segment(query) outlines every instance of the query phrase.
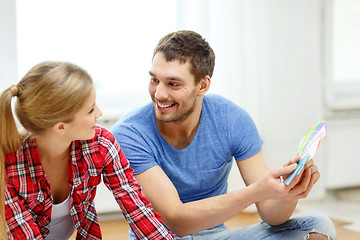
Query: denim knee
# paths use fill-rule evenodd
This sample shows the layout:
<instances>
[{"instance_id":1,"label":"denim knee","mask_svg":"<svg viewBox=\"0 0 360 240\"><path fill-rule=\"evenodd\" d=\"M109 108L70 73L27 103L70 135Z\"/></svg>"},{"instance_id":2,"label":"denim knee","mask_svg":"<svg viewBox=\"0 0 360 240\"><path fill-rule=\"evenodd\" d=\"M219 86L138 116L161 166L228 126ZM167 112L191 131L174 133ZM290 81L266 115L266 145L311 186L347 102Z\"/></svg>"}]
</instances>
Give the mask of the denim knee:
<instances>
[{"instance_id":1,"label":"denim knee","mask_svg":"<svg viewBox=\"0 0 360 240\"><path fill-rule=\"evenodd\" d=\"M310 232L311 233L319 233L328 236L329 239L336 240L337 238L336 230L334 225L330 218L324 215L319 214L315 214L315 215L306 216L309 225L311 225L312 229Z\"/></svg>"}]
</instances>

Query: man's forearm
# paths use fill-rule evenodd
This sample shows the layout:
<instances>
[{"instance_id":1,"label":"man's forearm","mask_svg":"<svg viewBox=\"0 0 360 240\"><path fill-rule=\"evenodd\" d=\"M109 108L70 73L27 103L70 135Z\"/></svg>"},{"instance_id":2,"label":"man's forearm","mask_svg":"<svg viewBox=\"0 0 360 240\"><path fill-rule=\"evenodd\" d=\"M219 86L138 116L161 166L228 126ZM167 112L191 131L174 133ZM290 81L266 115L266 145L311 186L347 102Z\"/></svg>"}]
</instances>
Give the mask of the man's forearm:
<instances>
[{"instance_id":1,"label":"man's forearm","mask_svg":"<svg viewBox=\"0 0 360 240\"><path fill-rule=\"evenodd\" d=\"M175 234L181 237L186 235L204 230L218 225L230 219L240 213L254 202L255 196L256 193L252 187L247 187L237 191L214 197L197 201L186 203L179 207L174 213L172 219L163 219L170 229L175 232Z\"/></svg>"},{"instance_id":2,"label":"man's forearm","mask_svg":"<svg viewBox=\"0 0 360 240\"><path fill-rule=\"evenodd\" d=\"M264 201L256 203L259 213L263 221L269 224L270 225L278 225L283 223L287 221L291 216L296 208L297 200L285 201L277 200L273 199L269 199Z\"/></svg>"}]
</instances>

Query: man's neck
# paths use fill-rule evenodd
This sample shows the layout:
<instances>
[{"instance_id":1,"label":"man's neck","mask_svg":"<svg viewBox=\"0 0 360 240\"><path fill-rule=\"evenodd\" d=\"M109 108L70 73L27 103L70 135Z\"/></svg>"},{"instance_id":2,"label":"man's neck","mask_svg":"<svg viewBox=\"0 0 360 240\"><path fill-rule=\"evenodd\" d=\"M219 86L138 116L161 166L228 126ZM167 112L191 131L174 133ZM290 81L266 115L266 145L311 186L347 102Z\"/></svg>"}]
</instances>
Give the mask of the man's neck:
<instances>
[{"instance_id":1,"label":"man's neck","mask_svg":"<svg viewBox=\"0 0 360 240\"><path fill-rule=\"evenodd\" d=\"M200 121L201 113L201 108L195 111L190 115L186 119L178 121L172 122L163 122L156 119L157 126L160 133L165 140L171 145L176 148L181 150L189 146L195 135Z\"/></svg>"}]
</instances>

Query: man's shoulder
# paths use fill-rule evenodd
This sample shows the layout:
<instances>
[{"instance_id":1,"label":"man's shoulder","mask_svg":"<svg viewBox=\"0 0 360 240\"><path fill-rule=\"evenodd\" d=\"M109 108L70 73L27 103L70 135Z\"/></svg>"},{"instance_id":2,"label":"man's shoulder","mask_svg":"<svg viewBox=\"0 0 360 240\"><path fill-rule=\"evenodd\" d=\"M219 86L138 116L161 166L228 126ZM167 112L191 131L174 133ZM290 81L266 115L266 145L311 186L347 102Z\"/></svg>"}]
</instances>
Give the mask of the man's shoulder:
<instances>
[{"instance_id":1,"label":"man's shoulder","mask_svg":"<svg viewBox=\"0 0 360 240\"><path fill-rule=\"evenodd\" d=\"M231 102L230 100L218 94L213 93L209 93L205 95L204 96L204 100L210 102L210 103L227 102Z\"/></svg>"},{"instance_id":2,"label":"man's shoulder","mask_svg":"<svg viewBox=\"0 0 360 240\"><path fill-rule=\"evenodd\" d=\"M152 124L154 112L153 107L154 106L150 103L142 107L134 109L129 112L125 114L115 123L111 129L111 131L117 139L119 135L122 135L129 131L133 133L134 130L138 132L141 131L141 132L145 131L149 128L149 124Z\"/></svg>"},{"instance_id":3,"label":"man's shoulder","mask_svg":"<svg viewBox=\"0 0 360 240\"><path fill-rule=\"evenodd\" d=\"M241 125L242 126L246 126L253 120L249 114L246 110L235 103L231 100L222 96L215 94L209 94L204 100L203 108L204 112L204 120L209 121L216 122L217 128L222 127L226 128L228 127L232 128L235 124L239 129Z\"/></svg>"},{"instance_id":4,"label":"man's shoulder","mask_svg":"<svg viewBox=\"0 0 360 240\"><path fill-rule=\"evenodd\" d=\"M204 101L205 103L210 105L216 107L227 105L230 105L235 106L240 108L240 107L236 105L233 101L225 97L218 94L212 93L204 96Z\"/></svg>"},{"instance_id":5,"label":"man's shoulder","mask_svg":"<svg viewBox=\"0 0 360 240\"><path fill-rule=\"evenodd\" d=\"M226 114L229 112L232 114L236 112L244 113L244 109L239 106L236 104L231 100L227 98L217 94L211 93L212 94L205 95L204 98L204 102L203 106L205 109L209 109L209 111L214 113L217 114Z\"/></svg>"}]
</instances>

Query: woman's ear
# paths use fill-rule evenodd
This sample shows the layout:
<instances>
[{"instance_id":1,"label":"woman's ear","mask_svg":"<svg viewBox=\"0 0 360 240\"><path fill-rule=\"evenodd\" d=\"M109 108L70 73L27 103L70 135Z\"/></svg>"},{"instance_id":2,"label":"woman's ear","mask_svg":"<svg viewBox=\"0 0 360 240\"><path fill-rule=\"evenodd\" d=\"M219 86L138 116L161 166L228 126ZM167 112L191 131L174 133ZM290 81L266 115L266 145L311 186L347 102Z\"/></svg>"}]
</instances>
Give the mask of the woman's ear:
<instances>
[{"instance_id":1,"label":"woman's ear","mask_svg":"<svg viewBox=\"0 0 360 240\"><path fill-rule=\"evenodd\" d=\"M201 80L200 78L199 86L199 90L198 95L202 96L209 90L211 82L211 79L209 75L204 76Z\"/></svg>"},{"instance_id":2,"label":"woman's ear","mask_svg":"<svg viewBox=\"0 0 360 240\"><path fill-rule=\"evenodd\" d=\"M64 135L65 133L66 124L63 122L59 122L55 124L52 128L52 130L56 131L54 132L60 135Z\"/></svg>"}]
</instances>

